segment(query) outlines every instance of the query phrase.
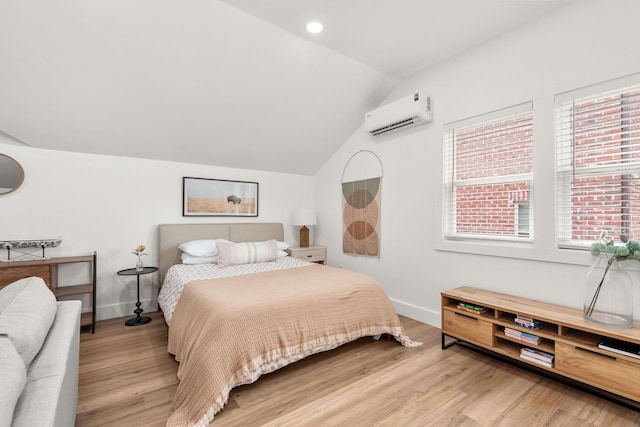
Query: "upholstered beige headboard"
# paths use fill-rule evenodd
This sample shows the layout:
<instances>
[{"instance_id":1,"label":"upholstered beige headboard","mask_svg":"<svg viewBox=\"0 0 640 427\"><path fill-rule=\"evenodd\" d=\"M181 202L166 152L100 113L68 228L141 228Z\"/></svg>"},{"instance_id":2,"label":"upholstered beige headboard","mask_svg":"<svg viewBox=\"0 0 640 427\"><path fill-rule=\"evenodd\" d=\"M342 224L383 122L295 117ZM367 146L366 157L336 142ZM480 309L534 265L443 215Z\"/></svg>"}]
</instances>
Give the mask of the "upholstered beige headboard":
<instances>
[{"instance_id":1,"label":"upholstered beige headboard","mask_svg":"<svg viewBox=\"0 0 640 427\"><path fill-rule=\"evenodd\" d=\"M172 265L181 263L179 245L184 242L192 240L224 238L234 242L261 241L273 239L284 242L284 228L282 223L201 223L197 224L159 224L159 280L161 284L167 271Z\"/></svg>"}]
</instances>

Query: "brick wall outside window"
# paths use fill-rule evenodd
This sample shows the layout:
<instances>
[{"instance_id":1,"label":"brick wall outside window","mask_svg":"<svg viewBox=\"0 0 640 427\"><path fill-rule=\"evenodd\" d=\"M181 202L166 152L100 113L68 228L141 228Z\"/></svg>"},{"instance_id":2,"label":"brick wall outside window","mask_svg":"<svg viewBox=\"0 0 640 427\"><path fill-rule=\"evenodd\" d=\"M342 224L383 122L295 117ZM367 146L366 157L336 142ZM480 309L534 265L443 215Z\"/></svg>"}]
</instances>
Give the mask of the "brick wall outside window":
<instances>
[{"instance_id":1,"label":"brick wall outside window","mask_svg":"<svg viewBox=\"0 0 640 427\"><path fill-rule=\"evenodd\" d=\"M592 241L597 239L602 230L608 230L614 235L624 234L630 237L640 238L640 165L635 169L635 173L612 173L602 168L610 168L640 161L640 106L634 104L640 103L640 91L633 91L578 103L574 106L576 117L574 125L574 139L575 149L574 160L576 175L572 177L571 190L571 239L578 241Z\"/></svg>"},{"instance_id":2,"label":"brick wall outside window","mask_svg":"<svg viewBox=\"0 0 640 427\"><path fill-rule=\"evenodd\" d=\"M530 175L533 171L532 152L532 117L530 113L512 118L495 121L455 131L455 217L455 233L459 235L469 234L487 236L501 236L530 237L518 233L517 212L517 204L529 203L531 191ZM526 179L518 180L517 176L529 174Z\"/></svg>"}]
</instances>

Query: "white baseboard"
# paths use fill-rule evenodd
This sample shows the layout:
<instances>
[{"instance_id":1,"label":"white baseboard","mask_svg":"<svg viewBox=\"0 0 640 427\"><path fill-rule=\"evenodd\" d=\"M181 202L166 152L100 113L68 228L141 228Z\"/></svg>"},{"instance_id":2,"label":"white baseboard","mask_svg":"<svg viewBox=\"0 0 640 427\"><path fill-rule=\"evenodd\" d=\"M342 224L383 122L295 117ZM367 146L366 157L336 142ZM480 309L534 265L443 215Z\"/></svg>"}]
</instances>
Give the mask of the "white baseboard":
<instances>
[{"instance_id":1,"label":"white baseboard","mask_svg":"<svg viewBox=\"0 0 640 427\"><path fill-rule=\"evenodd\" d=\"M402 315L438 328L441 328L441 313L401 301L391 299L391 301L398 314Z\"/></svg>"},{"instance_id":2,"label":"white baseboard","mask_svg":"<svg viewBox=\"0 0 640 427\"><path fill-rule=\"evenodd\" d=\"M136 309L135 302L130 302L115 304L104 306L98 306L96 312L96 320L101 320L122 317L128 316L135 317L134 309ZM153 312L158 310L157 300L153 299L154 300L141 300L143 312L140 316L144 316L144 312Z\"/></svg>"}]
</instances>

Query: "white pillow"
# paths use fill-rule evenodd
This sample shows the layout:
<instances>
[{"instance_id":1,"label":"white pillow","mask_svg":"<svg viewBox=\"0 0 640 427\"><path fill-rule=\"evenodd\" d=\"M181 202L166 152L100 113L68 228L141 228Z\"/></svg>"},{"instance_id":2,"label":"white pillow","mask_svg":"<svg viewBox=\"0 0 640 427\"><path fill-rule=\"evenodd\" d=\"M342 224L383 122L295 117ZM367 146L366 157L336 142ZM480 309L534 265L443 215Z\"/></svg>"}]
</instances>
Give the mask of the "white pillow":
<instances>
[{"instance_id":1,"label":"white pillow","mask_svg":"<svg viewBox=\"0 0 640 427\"><path fill-rule=\"evenodd\" d=\"M280 258L288 256L288 253L282 250L277 250L277 258Z\"/></svg>"},{"instance_id":2,"label":"white pillow","mask_svg":"<svg viewBox=\"0 0 640 427\"><path fill-rule=\"evenodd\" d=\"M217 244L219 258L218 265L224 267L234 265L274 261L277 257L276 240L274 239L269 241L259 242L225 243Z\"/></svg>"},{"instance_id":3,"label":"white pillow","mask_svg":"<svg viewBox=\"0 0 640 427\"><path fill-rule=\"evenodd\" d=\"M217 242L229 242L224 239L204 239L202 240L196 240L185 242L179 245L179 249L183 252L191 256L207 256L205 257L215 256L217 253Z\"/></svg>"},{"instance_id":4,"label":"white pillow","mask_svg":"<svg viewBox=\"0 0 640 427\"><path fill-rule=\"evenodd\" d=\"M291 246L284 242L278 241L277 244L277 250L280 251L284 251L290 247Z\"/></svg>"},{"instance_id":5,"label":"white pillow","mask_svg":"<svg viewBox=\"0 0 640 427\"><path fill-rule=\"evenodd\" d=\"M199 264L214 264L218 262L218 255L212 256L193 256L183 253L181 256L182 264L194 265Z\"/></svg>"}]
</instances>

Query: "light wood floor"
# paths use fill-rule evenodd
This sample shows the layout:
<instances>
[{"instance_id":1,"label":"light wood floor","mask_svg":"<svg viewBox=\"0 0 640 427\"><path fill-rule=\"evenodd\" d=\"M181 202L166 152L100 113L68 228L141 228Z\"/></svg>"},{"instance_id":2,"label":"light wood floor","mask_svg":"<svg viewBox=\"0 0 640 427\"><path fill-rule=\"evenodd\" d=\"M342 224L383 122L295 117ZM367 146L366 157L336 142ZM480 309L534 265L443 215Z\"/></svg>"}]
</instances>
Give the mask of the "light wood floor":
<instances>
[{"instance_id":1,"label":"light wood floor","mask_svg":"<svg viewBox=\"0 0 640 427\"><path fill-rule=\"evenodd\" d=\"M410 337L425 342L422 348L406 349L393 341L361 339L332 351L312 356L259 379L256 383L233 389L227 407L213 419L212 426L299 426L303 425L354 426L640 426L640 413L620 405L502 362L457 345L445 350L440 349L440 330L407 318L401 318ZM83 331L81 338L79 402L76 426L163 426L171 411L171 402L177 386L177 364L166 351L167 328L160 313L151 313L152 322L144 326L126 327L123 318L97 322L95 335Z\"/></svg>"}]
</instances>

